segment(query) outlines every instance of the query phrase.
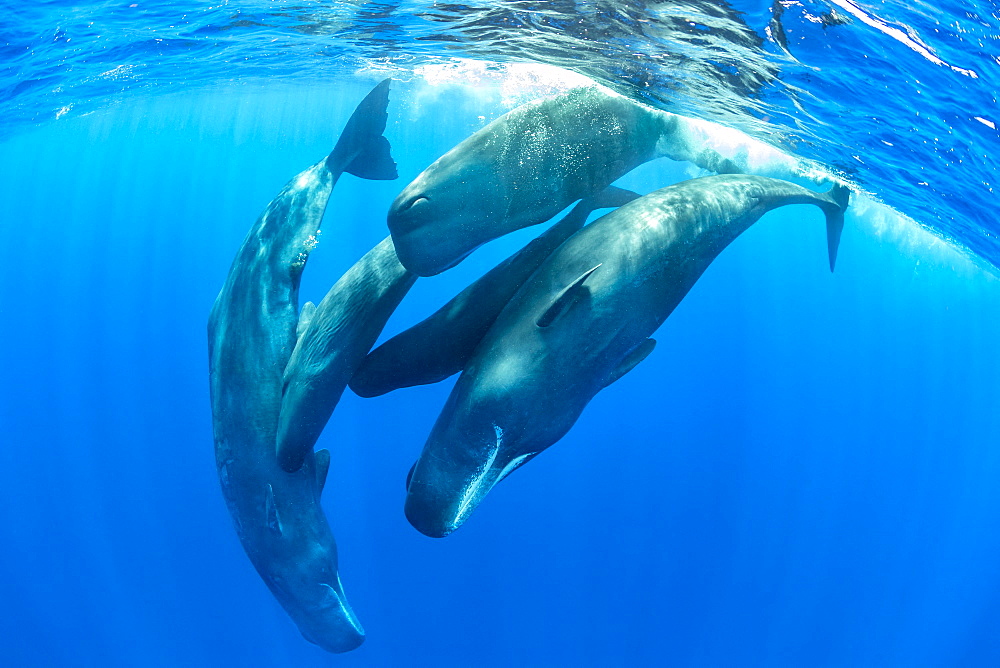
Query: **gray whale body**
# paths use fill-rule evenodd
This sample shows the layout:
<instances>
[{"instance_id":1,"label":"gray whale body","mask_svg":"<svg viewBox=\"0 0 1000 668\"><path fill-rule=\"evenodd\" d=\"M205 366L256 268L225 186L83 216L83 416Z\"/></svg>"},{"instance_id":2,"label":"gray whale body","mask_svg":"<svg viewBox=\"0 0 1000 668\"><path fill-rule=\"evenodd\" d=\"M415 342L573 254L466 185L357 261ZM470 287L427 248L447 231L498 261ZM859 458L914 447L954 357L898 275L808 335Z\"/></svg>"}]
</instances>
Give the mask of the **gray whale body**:
<instances>
[{"instance_id":1,"label":"gray whale body","mask_svg":"<svg viewBox=\"0 0 1000 668\"><path fill-rule=\"evenodd\" d=\"M208 327L210 383L216 463L222 491L242 546L264 582L298 627L305 638L331 652L345 652L362 644L365 635L343 592L337 569L337 546L319 501L330 461L328 451L309 452L299 470L291 475L280 468L275 453L284 370L297 339L299 280L335 183L344 171L368 179L392 179L397 177L388 142L384 136L389 80L373 89L355 110L330 156L294 177L266 208L243 242L210 315Z\"/></svg>"},{"instance_id":2,"label":"gray whale body","mask_svg":"<svg viewBox=\"0 0 1000 668\"><path fill-rule=\"evenodd\" d=\"M755 176L722 175L690 180L656 191L610 213L579 231L545 260L504 309L476 349L452 391L411 474L405 505L406 516L414 527L428 536L443 537L460 527L497 482L564 436L592 398L602 389L620 378L651 353L655 342L650 338L720 252L769 210L789 204L808 203L820 207L826 215L831 269L850 192L839 185L827 193L817 193L781 180Z\"/></svg>"},{"instance_id":3,"label":"gray whale body","mask_svg":"<svg viewBox=\"0 0 1000 668\"><path fill-rule=\"evenodd\" d=\"M518 229L546 221L577 200L596 194L631 170L650 160L661 157L690 162L715 173L734 173L742 171L736 164L689 138L679 116L642 105L596 87L587 87L522 105L496 119L443 155L401 191L390 207L387 221L401 263L419 276L432 276L456 264L480 245Z\"/></svg>"}]
</instances>

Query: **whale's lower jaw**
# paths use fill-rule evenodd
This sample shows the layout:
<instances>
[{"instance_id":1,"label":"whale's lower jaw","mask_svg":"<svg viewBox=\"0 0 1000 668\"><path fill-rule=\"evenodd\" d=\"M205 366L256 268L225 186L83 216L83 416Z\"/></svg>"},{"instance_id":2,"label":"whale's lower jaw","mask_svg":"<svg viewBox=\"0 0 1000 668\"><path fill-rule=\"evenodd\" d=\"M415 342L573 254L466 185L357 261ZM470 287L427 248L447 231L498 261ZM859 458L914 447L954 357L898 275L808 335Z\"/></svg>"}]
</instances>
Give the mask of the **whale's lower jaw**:
<instances>
[{"instance_id":1,"label":"whale's lower jaw","mask_svg":"<svg viewBox=\"0 0 1000 668\"><path fill-rule=\"evenodd\" d=\"M473 476L463 485L454 487L446 485L442 488L424 483L415 483L411 480L405 506L406 517L413 527L425 535L437 538L445 537L451 534L464 524L496 484L520 464L528 456L523 456L501 469L494 467L495 451L493 457ZM450 495L453 489L460 490L458 495ZM442 492L450 493L445 497Z\"/></svg>"},{"instance_id":2,"label":"whale's lower jaw","mask_svg":"<svg viewBox=\"0 0 1000 668\"><path fill-rule=\"evenodd\" d=\"M448 536L461 526L462 522L454 512L450 512L446 507L442 513L442 506L435 503L434 499L419 493L414 494L412 490L407 496L404 511L406 517L409 522L417 531L431 538L443 538Z\"/></svg>"},{"instance_id":3,"label":"whale's lower jaw","mask_svg":"<svg viewBox=\"0 0 1000 668\"><path fill-rule=\"evenodd\" d=\"M333 653L344 653L354 650L364 643L365 636L362 630L352 633L347 629L334 626L322 629L313 629L305 627L301 624L297 624L303 638L324 650ZM310 626L316 627L315 620L311 620Z\"/></svg>"},{"instance_id":4,"label":"whale's lower jaw","mask_svg":"<svg viewBox=\"0 0 1000 668\"><path fill-rule=\"evenodd\" d=\"M338 576L336 584L318 583L317 587L321 589L321 595L324 599L318 606L324 609L318 612L315 606L309 606L302 610L293 610L283 602L283 606L296 624L305 639L331 653L343 653L358 648L365 640L365 633L352 609L343 595Z\"/></svg>"},{"instance_id":5,"label":"whale's lower jaw","mask_svg":"<svg viewBox=\"0 0 1000 668\"><path fill-rule=\"evenodd\" d=\"M452 238L433 239L422 226L411 230L401 231L390 226L391 236L399 262L409 271L419 277L429 277L437 275L457 265L473 252L479 244L469 248L459 248ZM431 249L434 253L430 254Z\"/></svg>"}]
</instances>

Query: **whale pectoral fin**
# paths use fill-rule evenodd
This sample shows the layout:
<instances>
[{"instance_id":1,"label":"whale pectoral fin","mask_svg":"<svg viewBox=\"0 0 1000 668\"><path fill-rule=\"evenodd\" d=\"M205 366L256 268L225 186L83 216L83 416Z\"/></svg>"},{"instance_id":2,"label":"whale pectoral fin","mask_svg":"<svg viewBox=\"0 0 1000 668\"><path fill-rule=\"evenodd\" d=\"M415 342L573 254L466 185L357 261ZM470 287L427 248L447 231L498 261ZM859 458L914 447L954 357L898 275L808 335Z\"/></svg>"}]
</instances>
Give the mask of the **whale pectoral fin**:
<instances>
[{"instance_id":1,"label":"whale pectoral fin","mask_svg":"<svg viewBox=\"0 0 1000 668\"><path fill-rule=\"evenodd\" d=\"M537 326L543 328L550 326L581 294L585 282L593 272L597 270L602 264L599 264L586 271L577 278L566 288L559 294L553 302L540 317L536 321Z\"/></svg>"},{"instance_id":2,"label":"whale pectoral fin","mask_svg":"<svg viewBox=\"0 0 1000 668\"><path fill-rule=\"evenodd\" d=\"M416 467L417 463L415 462L410 468L407 474L405 484L407 490L409 489L410 483Z\"/></svg>"},{"instance_id":3,"label":"whale pectoral fin","mask_svg":"<svg viewBox=\"0 0 1000 668\"><path fill-rule=\"evenodd\" d=\"M610 385L625 375L640 363L652 352L655 347L656 343L655 339L647 338L635 348L623 359L615 370L610 374L608 379L605 383L605 387Z\"/></svg>"},{"instance_id":4,"label":"whale pectoral fin","mask_svg":"<svg viewBox=\"0 0 1000 668\"><path fill-rule=\"evenodd\" d=\"M379 83L360 103L348 121L337 144L327 160L328 168L332 171L340 169L361 178L377 180L391 180L398 177L396 165L391 156L389 141L383 136L387 121L388 92L391 80L387 79Z\"/></svg>"},{"instance_id":5,"label":"whale pectoral fin","mask_svg":"<svg viewBox=\"0 0 1000 668\"><path fill-rule=\"evenodd\" d=\"M322 494L329 470L331 457L329 450L324 448L315 452L315 472L319 494Z\"/></svg>"},{"instance_id":6,"label":"whale pectoral fin","mask_svg":"<svg viewBox=\"0 0 1000 668\"><path fill-rule=\"evenodd\" d=\"M312 301L307 301L302 307L300 311L296 329L296 338L301 338L303 333L306 329L311 321L316 310L316 306Z\"/></svg>"},{"instance_id":7,"label":"whale pectoral fin","mask_svg":"<svg viewBox=\"0 0 1000 668\"><path fill-rule=\"evenodd\" d=\"M268 529L276 536L281 536L282 532L282 527L274 497L272 486L269 483L266 488L265 499L265 515Z\"/></svg>"}]
</instances>

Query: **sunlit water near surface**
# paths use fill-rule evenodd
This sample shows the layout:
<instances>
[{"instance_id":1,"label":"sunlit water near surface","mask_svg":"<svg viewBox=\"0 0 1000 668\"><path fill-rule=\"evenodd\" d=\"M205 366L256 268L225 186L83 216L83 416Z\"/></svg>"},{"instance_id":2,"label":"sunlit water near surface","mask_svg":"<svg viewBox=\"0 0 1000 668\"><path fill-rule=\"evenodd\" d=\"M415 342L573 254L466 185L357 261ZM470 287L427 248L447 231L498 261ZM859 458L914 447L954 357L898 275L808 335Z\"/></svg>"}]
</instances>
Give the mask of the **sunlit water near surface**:
<instances>
[{"instance_id":1,"label":"sunlit water near surface","mask_svg":"<svg viewBox=\"0 0 1000 668\"><path fill-rule=\"evenodd\" d=\"M5 387L0 405L0 569L0 665L37 666L577 665L982 666L1000 663L1000 418L996 409L1000 333L996 193L999 12L988 3L689 3L511 2L478 6L420 3L126 2L4 4L0 93L0 308ZM319 445L334 453L324 503L339 544L344 587L369 636L360 650L334 658L304 641L244 557L221 498L213 463L205 345L206 317L247 228L288 179L327 153L359 98L384 77L394 78L387 131L401 175L394 183L341 179L303 283L303 298L317 300L346 268L385 235L385 210L402 187L442 153L515 104L592 80L640 101L739 130L840 176L862 191L849 212L836 273L827 270L822 215L804 205L772 212L722 254L660 331L654 355L595 399L567 437L498 486L464 528L442 541L422 537L402 517L403 484L453 381L363 400L346 392ZM489 244L453 270L418 283L387 326L387 337L421 319L540 230L533 227ZM625 176L618 184L645 193L700 173L662 159Z\"/></svg>"}]
</instances>

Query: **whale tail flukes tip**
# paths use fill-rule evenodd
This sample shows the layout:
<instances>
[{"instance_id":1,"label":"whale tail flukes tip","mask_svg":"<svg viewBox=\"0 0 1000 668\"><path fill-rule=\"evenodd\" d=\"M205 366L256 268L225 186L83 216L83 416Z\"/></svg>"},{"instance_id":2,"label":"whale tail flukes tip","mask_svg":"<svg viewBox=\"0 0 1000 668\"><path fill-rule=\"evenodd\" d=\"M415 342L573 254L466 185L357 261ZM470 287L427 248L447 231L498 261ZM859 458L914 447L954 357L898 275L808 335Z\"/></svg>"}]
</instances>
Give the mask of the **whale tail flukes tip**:
<instances>
[{"instance_id":1,"label":"whale tail flukes tip","mask_svg":"<svg viewBox=\"0 0 1000 668\"><path fill-rule=\"evenodd\" d=\"M328 167L332 170L339 168L358 177L373 180L392 180L398 178L397 166L391 155L391 145L383 135L388 119L387 109L390 79L385 79L376 86L360 103L348 121L334 149L327 160Z\"/></svg>"},{"instance_id":2,"label":"whale tail flukes tip","mask_svg":"<svg viewBox=\"0 0 1000 668\"><path fill-rule=\"evenodd\" d=\"M841 237L844 225L844 215L849 203L850 189L840 184L837 184L826 194L835 207L831 207L826 210L828 251L830 271L834 272Z\"/></svg>"}]
</instances>

